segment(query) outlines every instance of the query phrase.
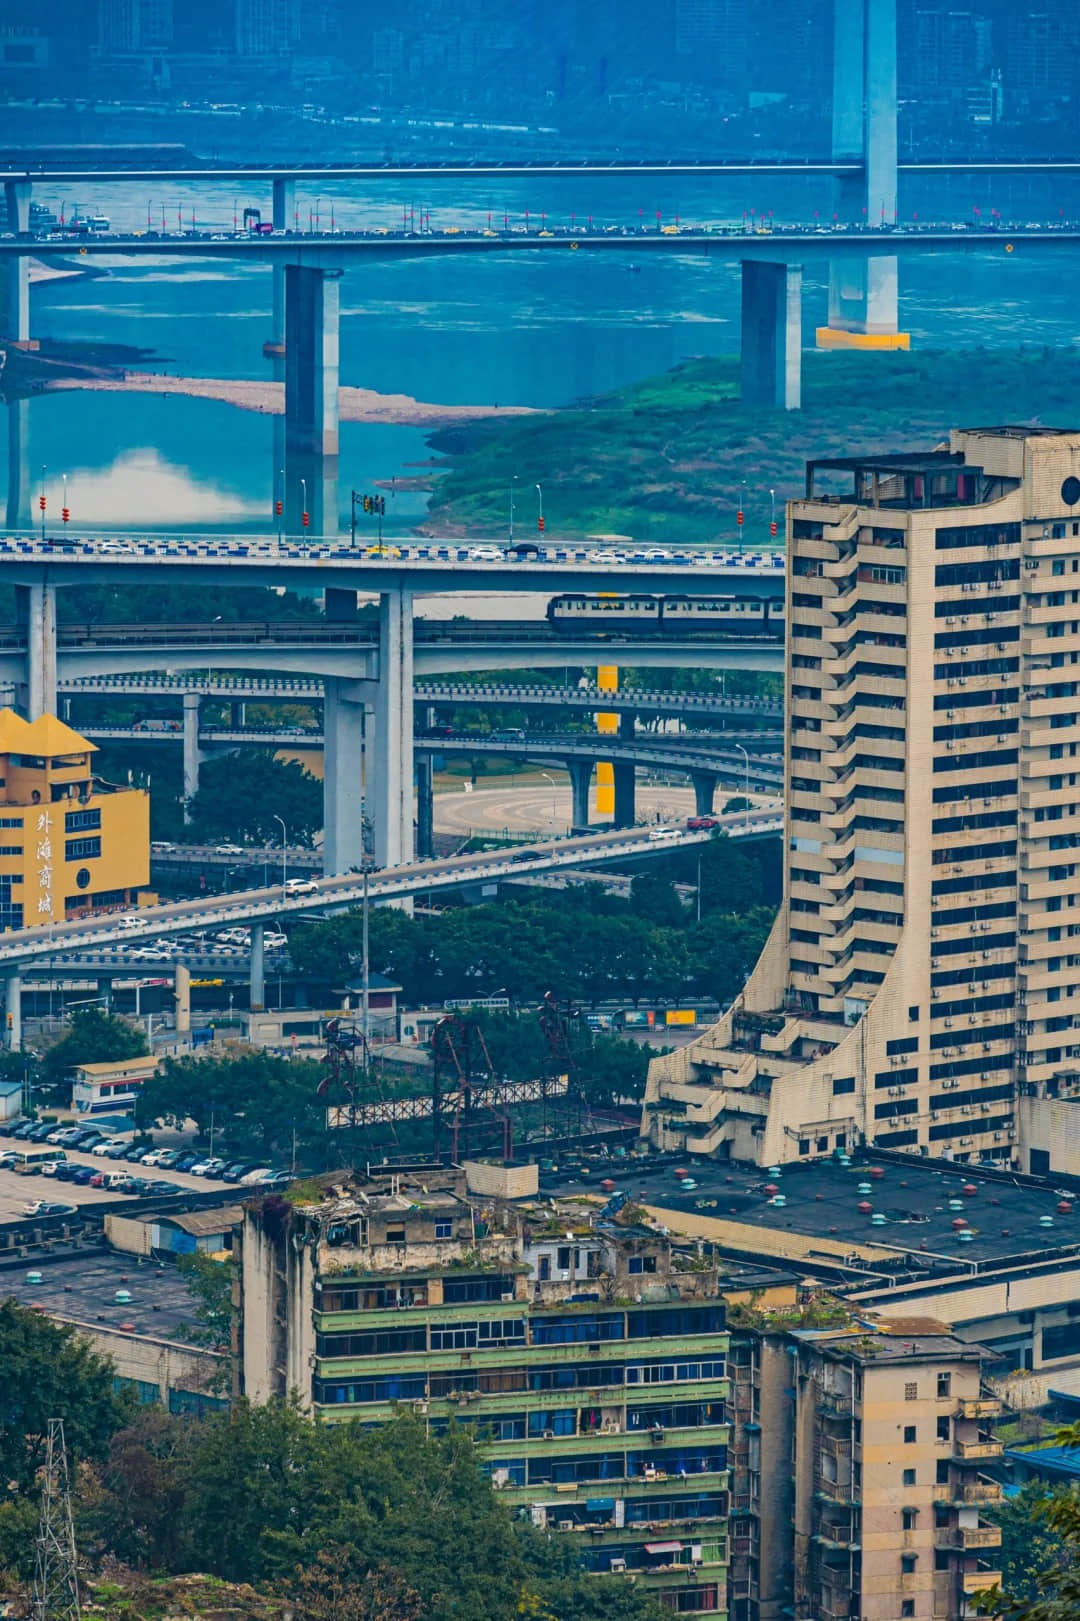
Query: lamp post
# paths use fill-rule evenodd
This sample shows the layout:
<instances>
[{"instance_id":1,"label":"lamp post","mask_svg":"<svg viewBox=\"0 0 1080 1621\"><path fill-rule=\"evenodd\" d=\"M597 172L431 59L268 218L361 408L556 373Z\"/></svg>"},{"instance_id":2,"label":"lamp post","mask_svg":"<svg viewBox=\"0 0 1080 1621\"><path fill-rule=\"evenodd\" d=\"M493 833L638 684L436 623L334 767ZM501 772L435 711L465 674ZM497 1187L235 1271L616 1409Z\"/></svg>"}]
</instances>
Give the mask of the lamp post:
<instances>
[{"instance_id":1,"label":"lamp post","mask_svg":"<svg viewBox=\"0 0 1080 1621\"><path fill-rule=\"evenodd\" d=\"M542 534L545 528L545 522L543 512L543 506L542 487L540 483L536 483L535 487L538 495L538 509L537 524L538 532Z\"/></svg>"},{"instance_id":2,"label":"lamp post","mask_svg":"<svg viewBox=\"0 0 1080 1621\"><path fill-rule=\"evenodd\" d=\"M279 823L282 831L282 897L285 898L287 882L287 830L285 820L276 813L272 813L272 819Z\"/></svg>"},{"instance_id":3,"label":"lamp post","mask_svg":"<svg viewBox=\"0 0 1080 1621\"><path fill-rule=\"evenodd\" d=\"M515 502L515 488L517 480L517 476L515 473L512 477L509 493L509 539L512 544L514 536Z\"/></svg>"},{"instance_id":4,"label":"lamp post","mask_svg":"<svg viewBox=\"0 0 1080 1621\"><path fill-rule=\"evenodd\" d=\"M307 505L307 479L302 477L300 480L302 495L301 523L303 531L309 527L309 515Z\"/></svg>"},{"instance_id":5,"label":"lamp post","mask_svg":"<svg viewBox=\"0 0 1080 1621\"><path fill-rule=\"evenodd\" d=\"M554 779L546 771L541 771L540 774L551 787L552 791L552 827L553 835L556 831L557 811L557 802L556 797L557 785Z\"/></svg>"}]
</instances>

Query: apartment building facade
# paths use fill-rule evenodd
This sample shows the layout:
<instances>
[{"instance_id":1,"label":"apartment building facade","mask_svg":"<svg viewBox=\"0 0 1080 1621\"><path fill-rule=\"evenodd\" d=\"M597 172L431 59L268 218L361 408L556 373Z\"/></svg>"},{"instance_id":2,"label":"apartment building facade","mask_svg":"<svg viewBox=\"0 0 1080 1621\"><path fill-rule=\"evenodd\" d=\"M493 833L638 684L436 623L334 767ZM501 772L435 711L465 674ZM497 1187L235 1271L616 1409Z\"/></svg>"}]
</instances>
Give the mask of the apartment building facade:
<instances>
[{"instance_id":1,"label":"apartment building facade","mask_svg":"<svg viewBox=\"0 0 1080 1621\"><path fill-rule=\"evenodd\" d=\"M568 1539L587 1569L633 1576L674 1613L727 1614L728 1394L726 1313L715 1269L679 1252L657 1231L598 1219L596 1207L522 1208L471 1202L452 1173L428 1173L414 1181L381 1179L284 1212L276 1202L246 1210L241 1241L243 1386L256 1402L297 1389L323 1421L385 1422L402 1408L416 1412L434 1434L456 1421L477 1428L492 1483L508 1506L538 1527Z\"/></svg>"},{"instance_id":2,"label":"apartment building facade","mask_svg":"<svg viewBox=\"0 0 1080 1621\"><path fill-rule=\"evenodd\" d=\"M980 1518L984 1505L1000 1500L1002 1487L982 1472L1003 1451L989 1429L1000 1405L981 1384L983 1353L923 1319L909 1324L859 1322L840 1330L733 1327L731 1353L734 1384L731 1546L731 1621L851 1621L965 1621L978 1594L999 1580L1000 1528ZM754 1461L756 1448L763 1476L742 1475L741 1457Z\"/></svg>"},{"instance_id":3,"label":"apartment building facade","mask_svg":"<svg viewBox=\"0 0 1080 1621\"><path fill-rule=\"evenodd\" d=\"M778 1165L866 1143L930 1155L1016 1163L1021 1157L1017 1096L1073 1095L1080 1086L1080 677L1080 433L1007 427L953 432L947 445L923 453L811 462L803 499L789 503L785 877L784 900L765 950L733 1010L696 1042L652 1064L641 1130L658 1147Z\"/></svg>"}]
</instances>

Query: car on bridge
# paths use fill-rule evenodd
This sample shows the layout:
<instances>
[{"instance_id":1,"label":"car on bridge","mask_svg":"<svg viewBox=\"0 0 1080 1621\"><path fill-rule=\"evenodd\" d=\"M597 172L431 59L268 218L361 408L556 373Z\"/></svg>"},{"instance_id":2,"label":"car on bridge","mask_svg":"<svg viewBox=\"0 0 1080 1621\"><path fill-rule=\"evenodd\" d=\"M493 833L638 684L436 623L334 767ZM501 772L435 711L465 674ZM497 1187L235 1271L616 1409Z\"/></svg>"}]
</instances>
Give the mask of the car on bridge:
<instances>
[{"instance_id":1,"label":"car on bridge","mask_svg":"<svg viewBox=\"0 0 1080 1621\"><path fill-rule=\"evenodd\" d=\"M291 896L318 893L319 887L317 882L314 878L302 877L295 877L286 880L283 886L284 894Z\"/></svg>"}]
</instances>

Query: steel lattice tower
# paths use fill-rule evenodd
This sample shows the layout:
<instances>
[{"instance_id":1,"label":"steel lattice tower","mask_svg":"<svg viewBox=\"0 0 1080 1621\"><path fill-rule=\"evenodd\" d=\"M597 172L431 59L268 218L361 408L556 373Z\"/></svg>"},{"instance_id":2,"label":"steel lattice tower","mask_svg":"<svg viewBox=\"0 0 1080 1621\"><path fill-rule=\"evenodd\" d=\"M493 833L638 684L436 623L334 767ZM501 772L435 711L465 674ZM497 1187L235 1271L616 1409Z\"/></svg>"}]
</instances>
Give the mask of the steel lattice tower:
<instances>
[{"instance_id":1,"label":"steel lattice tower","mask_svg":"<svg viewBox=\"0 0 1080 1621\"><path fill-rule=\"evenodd\" d=\"M52 1417L48 1420L47 1447L37 1542L32 1614L33 1621L79 1621L80 1611L76 1548L72 1512L68 1463L62 1419Z\"/></svg>"}]
</instances>

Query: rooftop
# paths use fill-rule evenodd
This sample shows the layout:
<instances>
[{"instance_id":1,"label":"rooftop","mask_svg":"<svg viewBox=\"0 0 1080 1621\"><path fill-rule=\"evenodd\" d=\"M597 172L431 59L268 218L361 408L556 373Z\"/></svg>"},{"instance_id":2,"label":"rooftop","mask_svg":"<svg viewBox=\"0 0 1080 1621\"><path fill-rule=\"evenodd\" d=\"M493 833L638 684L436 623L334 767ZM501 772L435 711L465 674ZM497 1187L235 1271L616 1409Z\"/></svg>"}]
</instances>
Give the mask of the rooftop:
<instances>
[{"instance_id":1,"label":"rooftop","mask_svg":"<svg viewBox=\"0 0 1080 1621\"><path fill-rule=\"evenodd\" d=\"M16 1267L0 1269L0 1297L12 1297L22 1306L41 1309L50 1315L77 1320L99 1330L117 1330L124 1324L133 1324L135 1333L169 1339L185 1339L180 1326L194 1321L197 1304L190 1293L186 1276L172 1265L147 1261L126 1254L103 1252L84 1252L55 1260L31 1255ZM127 1289L132 1296L129 1302L116 1302L115 1292ZM26 1280L31 1271L41 1272L41 1284L31 1284Z\"/></svg>"},{"instance_id":2,"label":"rooftop","mask_svg":"<svg viewBox=\"0 0 1080 1621\"><path fill-rule=\"evenodd\" d=\"M976 1167L897 1155L865 1156L845 1168L833 1157L787 1168L775 1175L754 1166L667 1156L663 1161L628 1161L624 1166L587 1174L585 1183L610 1175L635 1202L673 1212L672 1228L678 1232L677 1212L747 1227L831 1241L817 1258L801 1241L787 1260L835 1262L837 1242L895 1250L904 1269L932 1275L1038 1259L1080 1246L1080 1200L1053 1183L991 1173ZM563 1177L541 1179L542 1193L581 1193L582 1181ZM752 1233L730 1235L730 1247L752 1252ZM685 1170L696 1186L681 1188L678 1170ZM772 1189L785 1201L774 1205Z\"/></svg>"},{"instance_id":3,"label":"rooftop","mask_svg":"<svg viewBox=\"0 0 1080 1621\"><path fill-rule=\"evenodd\" d=\"M847 1331L792 1329L792 1338L812 1344L814 1350L866 1363L880 1364L886 1362L910 1363L913 1359L981 1361L986 1355L980 1346L963 1342L950 1333L940 1332L933 1334L869 1332L863 1324Z\"/></svg>"}]
</instances>

